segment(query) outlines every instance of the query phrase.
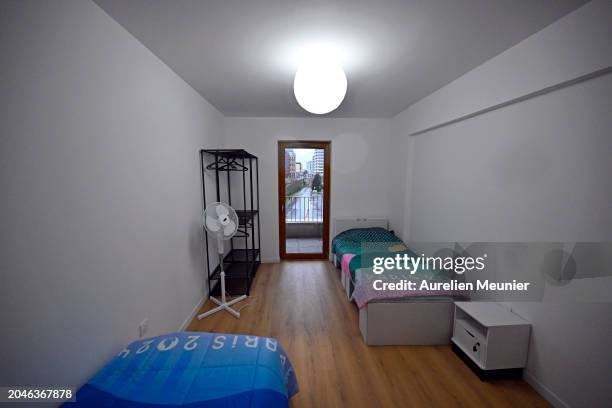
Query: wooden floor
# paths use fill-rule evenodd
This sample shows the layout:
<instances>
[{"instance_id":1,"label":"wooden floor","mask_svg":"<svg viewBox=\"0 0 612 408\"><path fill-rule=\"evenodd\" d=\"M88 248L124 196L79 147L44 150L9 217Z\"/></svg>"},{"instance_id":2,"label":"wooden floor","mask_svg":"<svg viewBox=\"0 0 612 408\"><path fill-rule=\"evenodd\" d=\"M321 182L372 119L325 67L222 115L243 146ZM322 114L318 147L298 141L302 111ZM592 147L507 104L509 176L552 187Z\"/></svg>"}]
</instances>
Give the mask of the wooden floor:
<instances>
[{"instance_id":1,"label":"wooden floor","mask_svg":"<svg viewBox=\"0 0 612 408\"><path fill-rule=\"evenodd\" d=\"M547 402L521 380L507 380L482 383L447 346L366 346L358 330L358 312L354 304L348 302L342 290L336 269L328 261L293 261L276 264L265 264L260 267L251 292L251 298L240 304L242 316L238 320L224 312L200 321L196 319L188 326L189 331L221 332L274 337L280 341L294 366L301 391L290 401L293 407L550 407ZM201 311L212 308L208 301Z\"/></svg>"}]
</instances>

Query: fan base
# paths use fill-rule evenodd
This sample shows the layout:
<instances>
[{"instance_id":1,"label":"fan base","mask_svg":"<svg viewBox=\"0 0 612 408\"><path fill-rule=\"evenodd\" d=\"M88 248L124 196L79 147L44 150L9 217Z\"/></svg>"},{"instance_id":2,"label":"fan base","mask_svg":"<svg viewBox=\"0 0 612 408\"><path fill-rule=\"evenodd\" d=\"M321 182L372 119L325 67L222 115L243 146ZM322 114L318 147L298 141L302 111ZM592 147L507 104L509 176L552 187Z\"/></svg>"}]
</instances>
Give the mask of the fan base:
<instances>
[{"instance_id":1,"label":"fan base","mask_svg":"<svg viewBox=\"0 0 612 408\"><path fill-rule=\"evenodd\" d=\"M242 295L228 302L221 301L211 296L210 300L217 304L218 306L202 314L198 315L198 319L200 320L213 314L219 311L224 310L228 312L239 319L241 313L233 309L230 306L243 300L247 298L247 295Z\"/></svg>"}]
</instances>

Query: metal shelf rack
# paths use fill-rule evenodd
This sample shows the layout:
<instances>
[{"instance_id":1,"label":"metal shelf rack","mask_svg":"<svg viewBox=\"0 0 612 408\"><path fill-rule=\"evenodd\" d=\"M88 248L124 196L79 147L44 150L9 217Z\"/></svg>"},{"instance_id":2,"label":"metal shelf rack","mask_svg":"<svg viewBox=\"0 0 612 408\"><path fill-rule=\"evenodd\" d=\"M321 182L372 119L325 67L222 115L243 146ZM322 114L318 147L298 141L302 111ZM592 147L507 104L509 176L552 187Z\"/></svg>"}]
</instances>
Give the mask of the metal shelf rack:
<instances>
[{"instance_id":1,"label":"metal shelf rack","mask_svg":"<svg viewBox=\"0 0 612 408\"><path fill-rule=\"evenodd\" d=\"M206 195L206 172L214 172L215 189L217 202L223 201L235 208L239 219L238 233L230 240L230 249L225 255L223 260L226 277L226 292L231 295L250 294L250 287L261 262L259 202L259 177L258 158L242 149L204 149L200 151L203 201L205 206L209 204ZM211 266L208 234L204 228L207 262L208 283L210 294L220 296L219 266ZM242 182L241 194L236 194L236 190L240 185L240 177ZM226 194L226 201L222 200L222 189ZM232 185L234 185L234 194L232 194ZM225 175L226 183L222 182Z\"/></svg>"}]
</instances>

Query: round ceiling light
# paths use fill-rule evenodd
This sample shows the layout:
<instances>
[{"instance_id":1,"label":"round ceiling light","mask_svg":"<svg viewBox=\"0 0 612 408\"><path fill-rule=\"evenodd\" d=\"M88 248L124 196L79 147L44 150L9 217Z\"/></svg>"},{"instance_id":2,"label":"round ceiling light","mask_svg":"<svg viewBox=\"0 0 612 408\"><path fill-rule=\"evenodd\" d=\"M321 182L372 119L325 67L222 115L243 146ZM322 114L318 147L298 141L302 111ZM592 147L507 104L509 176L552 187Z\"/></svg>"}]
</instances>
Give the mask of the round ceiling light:
<instances>
[{"instance_id":1,"label":"round ceiling light","mask_svg":"<svg viewBox=\"0 0 612 408\"><path fill-rule=\"evenodd\" d=\"M306 63L299 67L295 75L294 82L294 91L298 104L307 111L314 114L326 114L336 109L343 102L347 89L347 78L341 66L328 60L324 62L320 60Z\"/></svg>"}]
</instances>

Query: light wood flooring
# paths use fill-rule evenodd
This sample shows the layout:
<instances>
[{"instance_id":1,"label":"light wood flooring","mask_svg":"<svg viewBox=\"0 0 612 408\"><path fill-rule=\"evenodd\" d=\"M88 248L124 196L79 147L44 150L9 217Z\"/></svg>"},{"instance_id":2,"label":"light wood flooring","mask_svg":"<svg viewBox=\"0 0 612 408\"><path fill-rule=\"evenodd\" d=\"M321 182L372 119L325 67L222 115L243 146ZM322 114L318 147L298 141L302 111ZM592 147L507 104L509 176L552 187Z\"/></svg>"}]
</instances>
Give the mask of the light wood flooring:
<instances>
[{"instance_id":1,"label":"light wood flooring","mask_svg":"<svg viewBox=\"0 0 612 408\"><path fill-rule=\"evenodd\" d=\"M251 298L240 303L242 316L238 320L223 311L201 321L195 319L186 330L231 333L275 337L281 342L295 369L301 390L291 401L291 407L551 407L548 403L522 380L480 381L451 350L450 346L366 346L358 329L358 311L353 302L349 303L342 290L337 271L331 263L326 261L289 261L278 264L261 264L251 291ZM211 309L211 302L207 302L199 312Z\"/></svg>"}]
</instances>

